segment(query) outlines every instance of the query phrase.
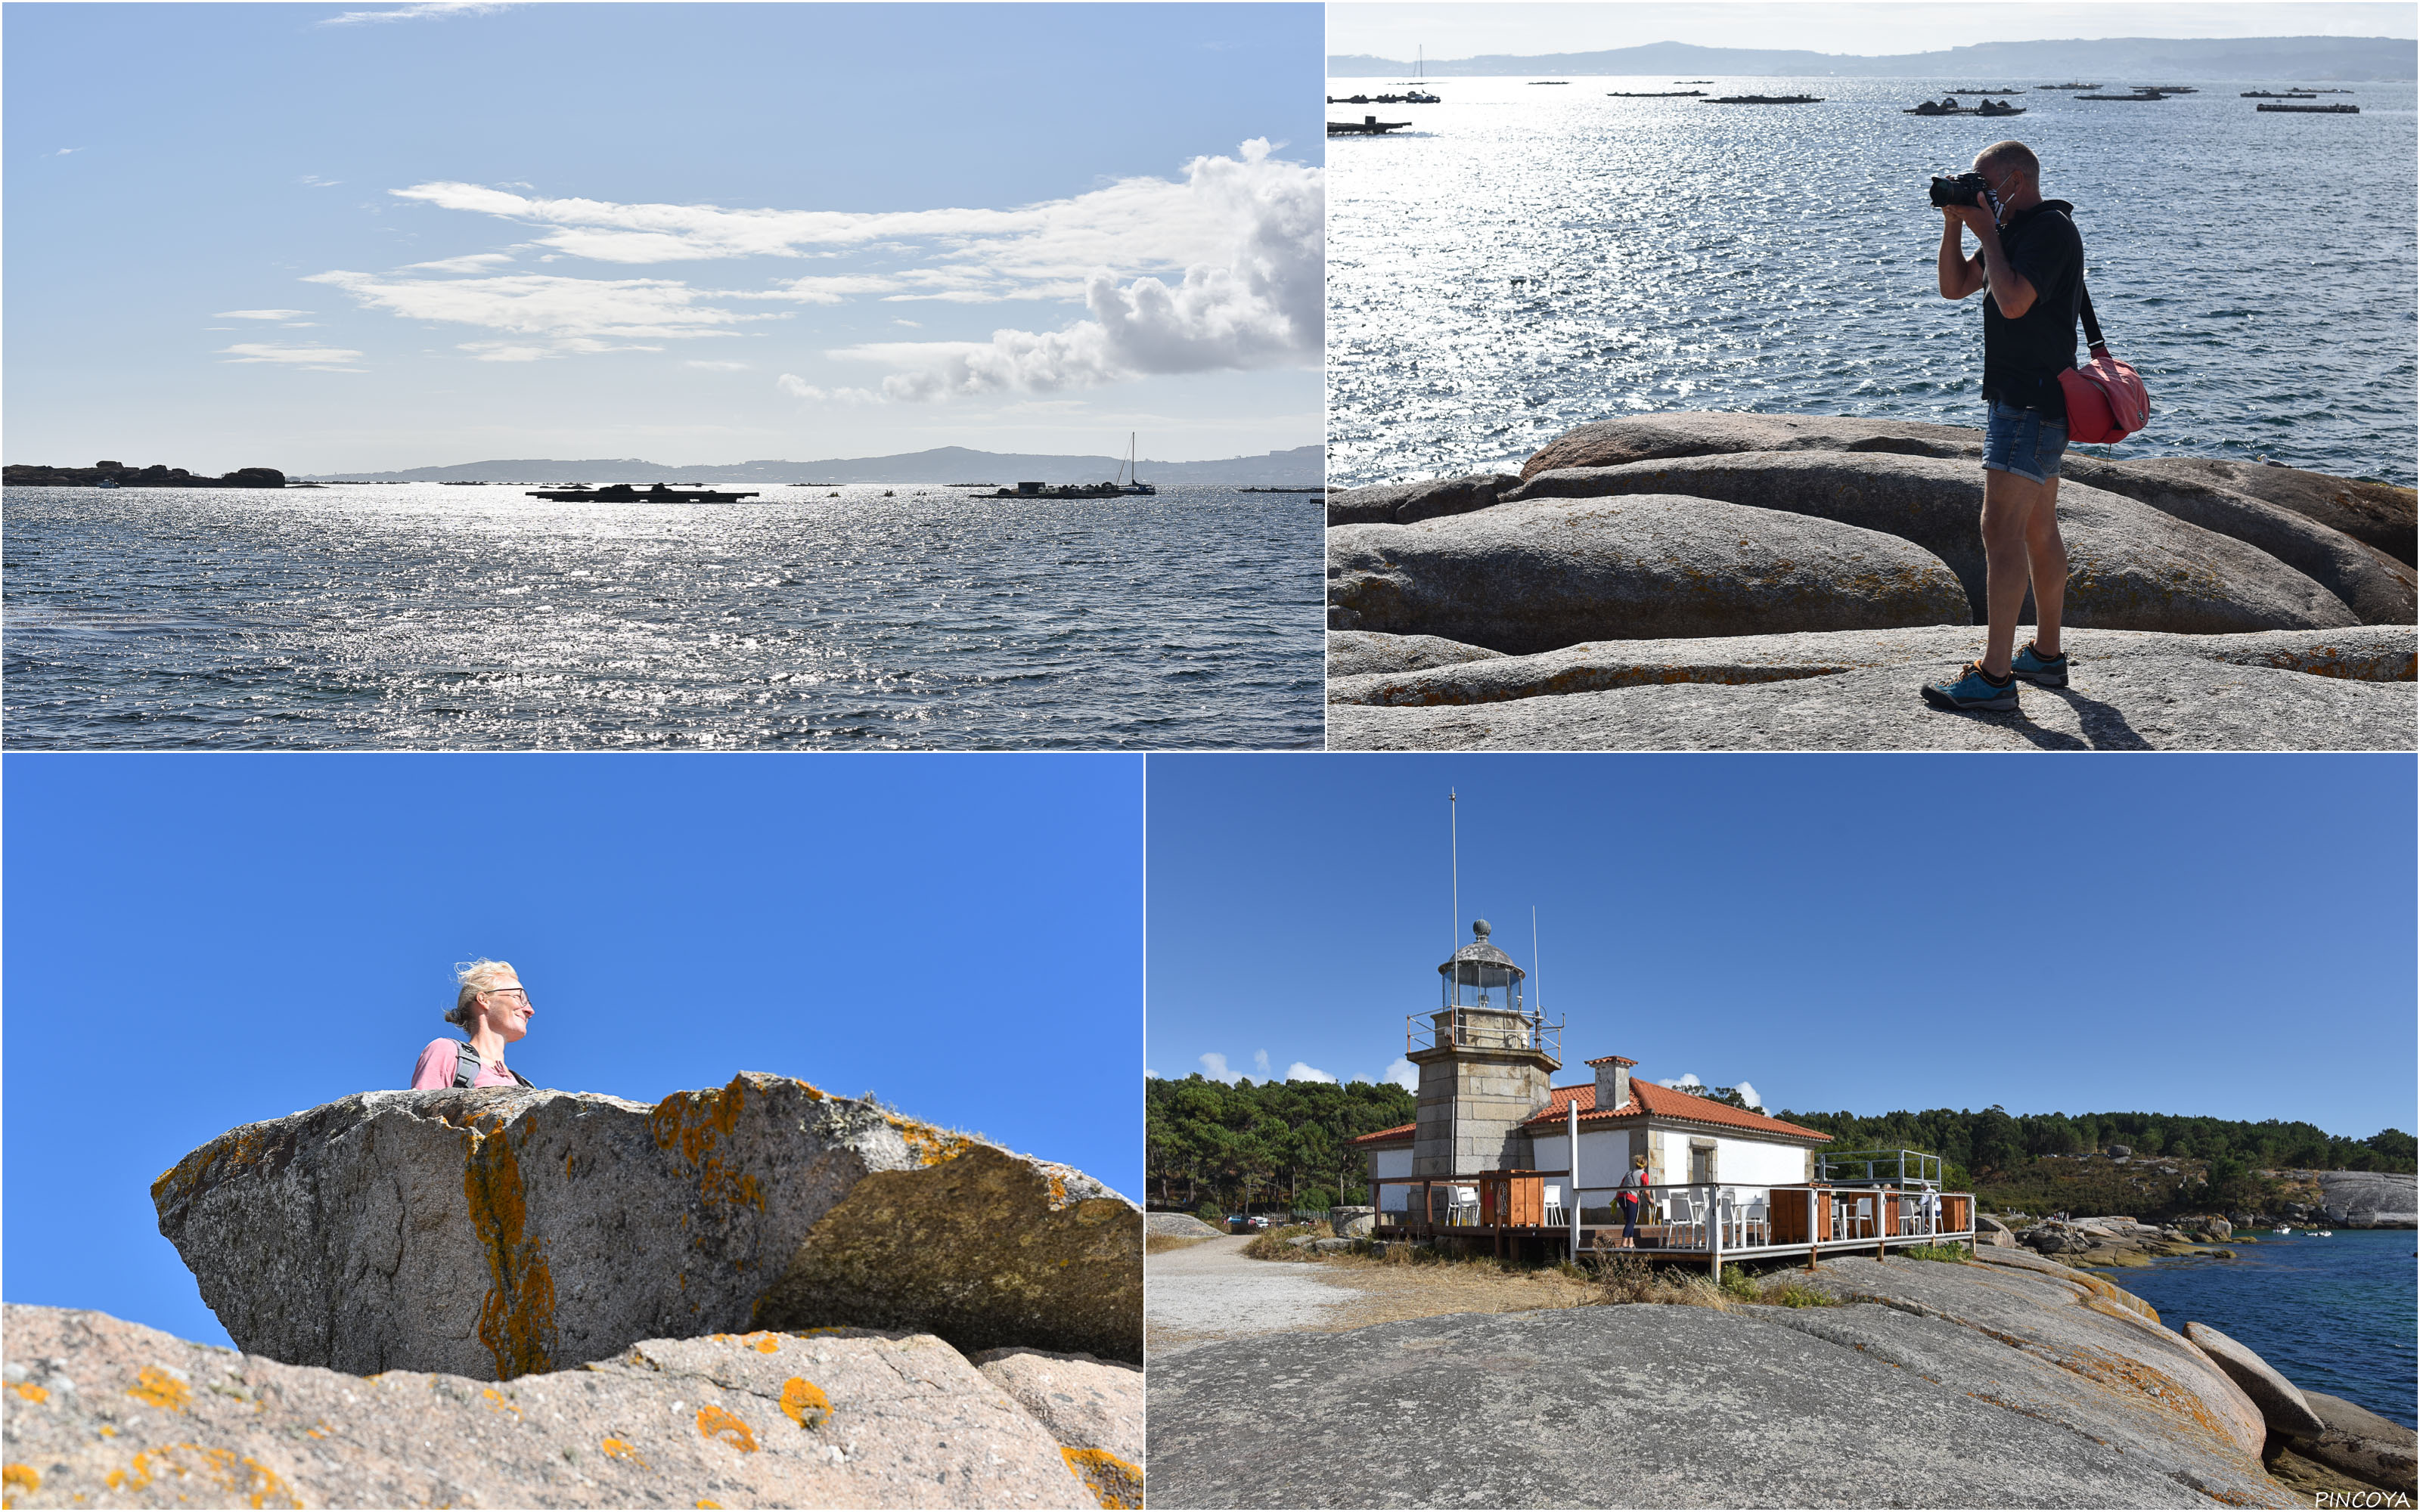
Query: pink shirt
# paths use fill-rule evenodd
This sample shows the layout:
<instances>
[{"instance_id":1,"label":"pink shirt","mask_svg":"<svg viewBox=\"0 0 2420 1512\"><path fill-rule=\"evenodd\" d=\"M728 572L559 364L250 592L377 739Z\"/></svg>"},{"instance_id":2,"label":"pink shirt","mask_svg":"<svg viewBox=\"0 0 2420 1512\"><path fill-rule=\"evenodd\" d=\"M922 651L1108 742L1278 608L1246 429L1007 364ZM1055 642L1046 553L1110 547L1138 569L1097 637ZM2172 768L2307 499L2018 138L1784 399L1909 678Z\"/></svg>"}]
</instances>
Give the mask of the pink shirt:
<instances>
[{"instance_id":1,"label":"pink shirt","mask_svg":"<svg viewBox=\"0 0 2420 1512\"><path fill-rule=\"evenodd\" d=\"M420 1055L412 1074L411 1089L448 1088L453 1087L458 1069L458 1041L446 1039L431 1041ZM483 1063L473 1087L519 1086L508 1069L501 1063Z\"/></svg>"}]
</instances>

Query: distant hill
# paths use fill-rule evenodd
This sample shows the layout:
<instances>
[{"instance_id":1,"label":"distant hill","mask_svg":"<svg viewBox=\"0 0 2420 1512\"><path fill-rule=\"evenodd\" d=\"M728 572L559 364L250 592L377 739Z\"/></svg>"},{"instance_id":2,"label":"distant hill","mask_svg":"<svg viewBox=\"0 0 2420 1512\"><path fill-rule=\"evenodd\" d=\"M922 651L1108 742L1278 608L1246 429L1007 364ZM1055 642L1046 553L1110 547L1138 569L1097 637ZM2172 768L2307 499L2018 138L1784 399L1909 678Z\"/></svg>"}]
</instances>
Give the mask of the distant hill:
<instances>
[{"instance_id":1,"label":"distant hill","mask_svg":"<svg viewBox=\"0 0 2420 1512\"><path fill-rule=\"evenodd\" d=\"M1425 60L1426 76L1616 75L1921 77L1962 81L1987 75L2015 83L2080 80L2114 84L2149 84L2193 80L2303 82L2412 80L2420 77L2420 41L2390 38L2284 37L2254 39L2129 39L1987 42L1942 51L1878 56L1704 46L1669 42L1595 52ZM1328 58L1328 74L1336 78L1405 77L1414 66L1410 61L1351 54Z\"/></svg>"},{"instance_id":2,"label":"distant hill","mask_svg":"<svg viewBox=\"0 0 2420 1512\"><path fill-rule=\"evenodd\" d=\"M343 472L308 475L308 481L558 483L846 484L1080 483L1109 480L1122 463L1111 456L994 454L956 446L886 456L807 461L766 460L719 465L669 465L640 459L499 459L384 472ZM1259 455L1180 463L1142 459L1137 468L1143 481L1157 485L1307 486L1325 484L1324 446L1314 444Z\"/></svg>"}]
</instances>

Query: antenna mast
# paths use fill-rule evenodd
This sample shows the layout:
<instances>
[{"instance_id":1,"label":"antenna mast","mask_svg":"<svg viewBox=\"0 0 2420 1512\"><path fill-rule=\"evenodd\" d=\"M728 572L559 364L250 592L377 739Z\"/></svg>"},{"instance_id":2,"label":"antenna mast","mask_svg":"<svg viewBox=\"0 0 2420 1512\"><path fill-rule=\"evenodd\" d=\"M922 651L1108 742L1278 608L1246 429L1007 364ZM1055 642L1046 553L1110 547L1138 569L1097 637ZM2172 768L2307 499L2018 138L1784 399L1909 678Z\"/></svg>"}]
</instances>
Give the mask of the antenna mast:
<instances>
[{"instance_id":1,"label":"antenna mast","mask_svg":"<svg viewBox=\"0 0 2420 1512\"><path fill-rule=\"evenodd\" d=\"M1542 986L1543 980L1538 941L1537 909L1533 903L1533 947L1529 1005L1533 1014L1543 1017Z\"/></svg>"},{"instance_id":2,"label":"antenna mast","mask_svg":"<svg viewBox=\"0 0 2420 1512\"><path fill-rule=\"evenodd\" d=\"M1452 964L1459 947L1460 914L1458 899L1458 793L1450 789L1450 826L1451 868L1451 904L1452 916L1450 920L1449 964ZM1460 1003L1458 964L1449 973L1452 990L1452 1004L1458 1008Z\"/></svg>"}]
</instances>

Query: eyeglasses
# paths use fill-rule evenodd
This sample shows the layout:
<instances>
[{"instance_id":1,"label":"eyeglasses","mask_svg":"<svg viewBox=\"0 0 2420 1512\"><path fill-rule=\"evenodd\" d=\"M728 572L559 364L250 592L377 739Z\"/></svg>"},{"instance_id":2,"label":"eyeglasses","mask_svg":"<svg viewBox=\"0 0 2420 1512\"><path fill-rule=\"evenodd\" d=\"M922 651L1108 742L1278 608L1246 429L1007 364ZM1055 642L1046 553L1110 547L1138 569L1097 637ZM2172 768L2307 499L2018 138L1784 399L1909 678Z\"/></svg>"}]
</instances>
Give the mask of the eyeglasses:
<instances>
[{"instance_id":1,"label":"eyeglasses","mask_svg":"<svg viewBox=\"0 0 2420 1512\"><path fill-rule=\"evenodd\" d=\"M532 1002L525 989L519 987L500 989L489 989L480 994L481 996L512 995L520 996L524 1003Z\"/></svg>"}]
</instances>

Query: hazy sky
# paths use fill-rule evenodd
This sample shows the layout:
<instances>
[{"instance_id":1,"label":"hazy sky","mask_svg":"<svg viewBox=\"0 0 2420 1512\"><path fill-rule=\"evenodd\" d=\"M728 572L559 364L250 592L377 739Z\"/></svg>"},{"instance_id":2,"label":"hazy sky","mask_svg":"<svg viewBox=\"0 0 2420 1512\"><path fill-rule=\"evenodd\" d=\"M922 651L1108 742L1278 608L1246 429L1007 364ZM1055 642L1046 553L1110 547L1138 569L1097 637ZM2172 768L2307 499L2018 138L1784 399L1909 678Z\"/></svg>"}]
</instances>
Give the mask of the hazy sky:
<instances>
[{"instance_id":1,"label":"hazy sky","mask_svg":"<svg viewBox=\"0 0 2420 1512\"><path fill-rule=\"evenodd\" d=\"M6 8L6 460L361 471L516 456L641 456L670 463L878 455L953 443L1002 451L1115 453L1140 429L1145 456L1187 460L1301 445L1322 438L1321 9L1315 5L13 5Z\"/></svg>"},{"instance_id":2,"label":"hazy sky","mask_svg":"<svg viewBox=\"0 0 2420 1512\"><path fill-rule=\"evenodd\" d=\"M846 757L596 755L11 755L8 757L5 1164L6 1301L97 1309L209 1343L225 1338L158 1225L148 1188L160 1172L224 1131L372 1088L401 1088L453 1003L452 964L483 954L514 964L537 1011L508 1061L536 1085L655 1102L678 1089L722 1086L742 1070L790 1075L1076 1166L1139 1196L1142 757Z\"/></svg>"},{"instance_id":3,"label":"hazy sky","mask_svg":"<svg viewBox=\"0 0 2420 1512\"><path fill-rule=\"evenodd\" d=\"M2420 8L2406 4L2031 4L2017 0L1979 0L1961 5L1783 3L1685 4L1506 3L1376 4L1342 0L1327 7L1328 52L1411 58L1422 44L1431 58L1590 51L1671 41L1706 45L1882 55L1931 51L1987 41L2133 37L2186 38L2326 35L2420 37Z\"/></svg>"},{"instance_id":4,"label":"hazy sky","mask_svg":"<svg viewBox=\"0 0 2420 1512\"><path fill-rule=\"evenodd\" d=\"M2059 764L2055 775L1954 756L1320 756L1151 758L1147 1068L1166 1077L1224 1068L1258 1079L1299 1067L1348 1081L1404 1070L1405 1015L1434 1011L1448 949L1481 917L1519 964L1538 966L1544 1011L1568 1022L1559 1086L1587 1080L1586 1057L1624 1054L1652 1079L1754 1086L1770 1107L1865 1112L2004 1104L2011 1113L2130 1111L2304 1120L2354 1138L2414 1125L2414 766L2411 756L2188 757ZM1460 790L1460 910L1450 902L1448 790Z\"/></svg>"}]
</instances>

